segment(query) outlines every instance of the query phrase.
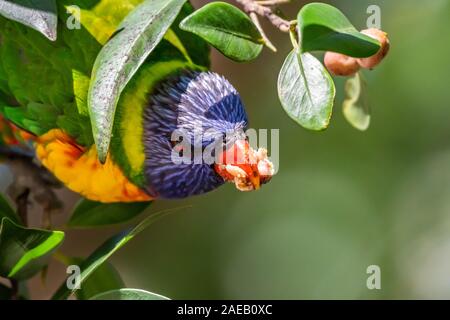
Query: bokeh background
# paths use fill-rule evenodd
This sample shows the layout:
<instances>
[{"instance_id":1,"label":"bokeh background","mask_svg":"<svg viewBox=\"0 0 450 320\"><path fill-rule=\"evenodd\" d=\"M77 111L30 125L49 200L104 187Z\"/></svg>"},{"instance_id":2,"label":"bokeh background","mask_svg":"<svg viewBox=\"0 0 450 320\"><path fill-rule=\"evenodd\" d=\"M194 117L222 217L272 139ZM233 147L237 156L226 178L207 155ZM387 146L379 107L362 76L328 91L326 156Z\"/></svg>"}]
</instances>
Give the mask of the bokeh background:
<instances>
[{"instance_id":1,"label":"bokeh background","mask_svg":"<svg viewBox=\"0 0 450 320\"><path fill-rule=\"evenodd\" d=\"M249 194L237 192L231 184L212 193L183 201L157 201L148 212L188 205L192 206L153 225L113 256L112 261L122 275L128 287L142 288L176 299L383 299L450 298L450 90L448 81L450 49L450 0L402 0L390 1L342 0L329 2L341 9L359 29L365 29L368 5L376 4L382 8L382 28L389 33L392 49L388 58L376 71L367 72L372 108L372 125L367 132L361 133L348 125L342 115L343 79L337 79L338 94L330 129L321 133L311 133L299 127L286 115L277 99L276 83L279 69L291 48L289 38L264 23L265 28L279 50L276 55L266 49L259 59L249 64L235 63L213 52L213 69L227 77L240 92L246 105L253 128L280 129L280 170L276 177L260 191ZM118 227L99 230L68 230L62 251L67 255L86 256L109 236L122 228ZM48 272L53 275L43 286L38 276L30 282L31 297L41 299L48 298L65 277L65 269L55 261ZM381 269L381 290L368 290L366 286L368 265L378 265ZM294 1L283 7L285 14L293 20L303 1ZM77 197L66 190L65 195L68 209L75 203ZM0 171L2 184L7 184L8 173L3 167ZM60 214L55 222L63 224L68 217ZM193 1L196 6L202 6L207 1Z\"/></svg>"}]
</instances>

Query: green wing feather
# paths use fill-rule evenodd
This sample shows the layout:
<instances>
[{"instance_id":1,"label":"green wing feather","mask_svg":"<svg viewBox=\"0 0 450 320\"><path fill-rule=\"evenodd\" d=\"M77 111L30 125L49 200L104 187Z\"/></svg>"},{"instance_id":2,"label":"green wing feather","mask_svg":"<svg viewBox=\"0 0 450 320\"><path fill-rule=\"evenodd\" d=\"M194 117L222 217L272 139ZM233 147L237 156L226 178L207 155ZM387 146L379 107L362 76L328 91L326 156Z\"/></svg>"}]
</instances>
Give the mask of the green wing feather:
<instances>
[{"instance_id":1,"label":"green wing feather","mask_svg":"<svg viewBox=\"0 0 450 320\"><path fill-rule=\"evenodd\" d=\"M42 134L53 128L61 128L78 140L79 144L88 145L92 144L92 136L90 132L89 119L87 115L79 114L77 110L74 89L73 69L80 73L89 74L97 53L101 49L101 45L83 28L79 30L69 30L66 26L65 21L69 16L64 5L64 1L59 1L59 17L58 38L56 42L51 42L39 33L16 22L0 17L0 28L2 36L0 47L0 89L4 97L0 110L5 117L24 129L38 135Z\"/></svg>"},{"instance_id":2,"label":"green wing feather","mask_svg":"<svg viewBox=\"0 0 450 320\"><path fill-rule=\"evenodd\" d=\"M16 22L0 17L0 113L18 126L39 136L53 128L61 128L78 141L81 145L88 146L94 144L86 104L91 71L96 57L101 48L112 35L123 18L143 0L58 0L58 40L51 42L38 32ZM188 2L173 27L172 37L167 37L162 45L166 47L157 51L148 58L152 62L145 67L152 67L159 59L166 61L172 55L179 57L181 51L184 55L182 59L204 67L209 67L209 50L207 44L193 35L186 33L178 28L178 21L194 10ZM67 27L67 21L76 17L73 5L81 10L80 20L81 28L72 30ZM167 54L168 50L179 52L176 54Z\"/></svg>"}]
</instances>

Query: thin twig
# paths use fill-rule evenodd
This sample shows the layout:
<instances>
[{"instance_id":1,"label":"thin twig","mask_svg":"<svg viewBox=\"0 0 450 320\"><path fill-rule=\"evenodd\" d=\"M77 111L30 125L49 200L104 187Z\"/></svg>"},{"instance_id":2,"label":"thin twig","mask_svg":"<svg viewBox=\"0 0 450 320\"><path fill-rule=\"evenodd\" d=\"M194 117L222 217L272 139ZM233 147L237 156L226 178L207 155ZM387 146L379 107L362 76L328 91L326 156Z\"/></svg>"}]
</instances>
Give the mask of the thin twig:
<instances>
[{"instance_id":1,"label":"thin twig","mask_svg":"<svg viewBox=\"0 0 450 320\"><path fill-rule=\"evenodd\" d=\"M241 4L245 12L249 14L253 12L260 16L264 17L269 20L271 24L283 32L289 32L290 28L290 22L282 18L275 13L272 8L265 6L254 0L235 0L237 3ZM271 1L276 2L279 4L283 2Z\"/></svg>"},{"instance_id":2,"label":"thin twig","mask_svg":"<svg viewBox=\"0 0 450 320\"><path fill-rule=\"evenodd\" d=\"M28 191L27 200L33 199L43 210L43 227L47 229L50 225L50 220L49 215L57 211L62 207L62 204L53 190L62 186L46 169L35 162L33 158L13 151L9 149L0 149L0 157L9 167L13 174L14 178L13 182L8 188L8 195L17 202ZM26 212L23 208L21 212ZM20 211L18 205L18 212Z\"/></svg>"},{"instance_id":3,"label":"thin twig","mask_svg":"<svg viewBox=\"0 0 450 320\"><path fill-rule=\"evenodd\" d=\"M255 2L260 5L265 6L274 6L289 3L292 1L290 0L256 0Z\"/></svg>"},{"instance_id":4,"label":"thin twig","mask_svg":"<svg viewBox=\"0 0 450 320\"><path fill-rule=\"evenodd\" d=\"M29 201L30 189L25 189L23 193L19 195L16 199L17 211L18 216L20 217L23 224L23 225L27 226L28 222L28 205Z\"/></svg>"},{"instance_id":5,"label":"thin twig","mask_svg":"<svg viewBox=\"0 0 450 320\"><path fill-rule=\"evenodd\" d=\"M24 159L32 159L34 155L31 153L21 149L14 149L5 147L0 145L0 159L4 158L13 159L19 159L17 158Z\"/></svg>"},{"instance_id":6,"label":"thin twig","mask_svg":"<svg viewBox=\"0 0 450 320\"><path fill-rule=\"evenodd\" d=\"M278 29L283 32L289 32L291 28L291 23L288 21L282 18L277 14L274 11L270 6L274 6L280 4L289 2L289 0L265 0L261 1L251 0L234 0L238 3L242 5L243 9L249 16L257 28L261 35L266 46L273 51L276 52L277 50L276 48L267 36L260 23L258 16L264 17L274 26Z\"/></svg>"}]
</instances>

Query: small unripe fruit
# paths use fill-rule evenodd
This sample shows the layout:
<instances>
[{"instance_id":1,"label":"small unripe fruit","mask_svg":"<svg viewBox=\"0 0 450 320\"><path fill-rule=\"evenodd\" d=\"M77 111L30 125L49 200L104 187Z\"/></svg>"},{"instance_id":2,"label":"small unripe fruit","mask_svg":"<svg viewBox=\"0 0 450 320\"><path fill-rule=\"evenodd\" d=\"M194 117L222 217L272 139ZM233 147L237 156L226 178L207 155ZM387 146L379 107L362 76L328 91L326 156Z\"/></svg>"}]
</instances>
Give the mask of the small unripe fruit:
<instances>
[{"instance_id":1,"label":"small unripe fruit","mask_svg":"<svg viewBox=\"0 0 450 320\"><path fill-rule=\"evenodd\" d=\"M367 69L372 69L378 65L384 58L388 54L390 47L390 43L386 33L381 30L374 28L363 30L360 32L379 41L381 45L380 50L374 55L370 57L366 58L362 58L357 60L360 66Z\"/></svg>"},{"instance_id":2,"label":"small unripe fruit","mask_svg":"<svg viewBox=\"0 0 450 320\"><path fill-rule=\"evenodd\" d=\"M358 65L357 59L339 53L331 52L326 52L324 60L325 65L330 72L334 75L341 76L350 76L356 73L360 68L359 63Z\"/></svg>"}]
</instances>

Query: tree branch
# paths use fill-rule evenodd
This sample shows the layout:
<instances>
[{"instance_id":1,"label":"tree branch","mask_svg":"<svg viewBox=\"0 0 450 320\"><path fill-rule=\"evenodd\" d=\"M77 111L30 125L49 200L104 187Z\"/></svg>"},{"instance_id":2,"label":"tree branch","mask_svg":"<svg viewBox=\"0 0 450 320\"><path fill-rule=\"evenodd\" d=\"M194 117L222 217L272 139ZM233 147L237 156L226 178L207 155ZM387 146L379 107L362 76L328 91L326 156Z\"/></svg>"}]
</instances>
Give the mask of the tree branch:
<instances>
[{"instance_id":1,"label":"tree branch","mask_svg":"<svg viewBox=\"0 0 450 320\"><path fill-rule=\"evenodd\" d=\"M30 153L23 150L18 149L16 150L0 145L0 159L4 158L11 159L19 159L17 158L23 159L27 159L32 160L32 159L34 155Z\"/></svg>"},{"instance_id":2,"label":"tree branch","mask_svg":"<svg viewBox=\"0 0 450 320\"><path fill-rule=\"evenodd\" d=\"M257 0L256 3L263 6L272 6L289 3L292 1L290 0Z\"/></svg>"},{"instance_id":3,"label":"tree branch","mask_svg":"<svg viewBox=\"0 0 450 320\"><path fill-rule=\"evenodd\" d=\"M21 194L15 199L17 207L17 213L24 225L27 226L28 224L28 205L29 201L30 189L25 189L23 193Z\"/></svg>"},{"instance_id":4,"label":"tree branch","mask_svg":"<svg viewBox=\"0 0 450 320\"><path fill-rule=\"evenodd\" d=\"M28 223L28 206L30 191L29 189L25 189L23 193L18 196L15 200L17 208L17 213L21 219L22 222L26 227ZM11 300L18 300L19 298L19 281L18 281L14 279L10 279L12 293L11 294Z\"/></svg>"},{"instance_id":5,"label":"tree branch","mask_svg":"<svg viewBox=\"0 0 450 320\"><path fill-rule=\"evenodd\" d=\"M266 46L273 51L276 52L277 50L276 48L269 39L263 29L260 23L258 16L266 18L271 24L279 30L283 32L290 32L291 26L291 22L286 20L282 18L276 14L271 6L275 6L279 4L287 3L291 0L264 0L260 1L252 0L234 0L241 5L242 5L243 9L249 16L257 28L261 35L263 39Z\"/></svg>"},{"instance_id":6,"label":"tree branch","mask_svg":"<svg viewBox=\"0 0 450 320\"><path fill-rule=\"evenodd\" d=\"M0 157L8 166L12 172L14 177L13 183L8 187L8 194L12 199L16 201L17 211L25 224L27 220L27 209L26 204L32 199L43 209L42 224L44 228L50 228L50 215L61 208L62 204L53 190L62 186L46 169L35 162L34 155L29 155L28 153L0 146Z\"/></svg>"},{"instance_id":7,"label":"tree branch","mask_svg":"<svg viewBox=\"0 0 450 320\"><path fill-rule=\"evenodd\" d=\"M245 0L234 0L238 3L241 4L245 12L249 14L254 13L262 17L264 17L274 26L278 29L283 32L289 32L291 23L277 15L270 6L290 2L285 0L270 0L265 1Z\"/></svg>"}]
</instances>

